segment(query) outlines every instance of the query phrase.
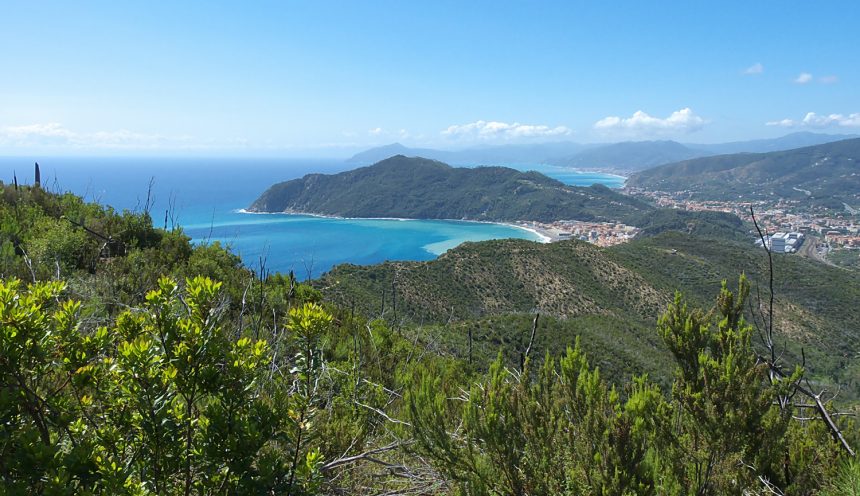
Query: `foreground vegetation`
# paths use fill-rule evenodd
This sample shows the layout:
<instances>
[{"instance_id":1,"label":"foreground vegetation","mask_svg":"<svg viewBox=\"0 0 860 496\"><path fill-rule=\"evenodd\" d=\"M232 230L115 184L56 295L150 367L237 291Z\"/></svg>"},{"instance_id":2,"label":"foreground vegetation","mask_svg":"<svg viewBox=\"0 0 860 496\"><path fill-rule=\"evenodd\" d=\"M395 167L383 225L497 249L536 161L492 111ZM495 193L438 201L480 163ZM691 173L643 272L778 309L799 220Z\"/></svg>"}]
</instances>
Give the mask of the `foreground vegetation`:
<instances>
[{"instance_id":1,"label":"foreground vegetation","mask_svg":"<svg viewBox=\"0 0 860 496\"><path fill-rule=\"evenodd\" d=\"M331 299L345 306L355 305L369 315L380 316L397 325L415 324L428 330L445 349L459 357L467 359L470 335L473 354L482 353L481 359L492 358L501 346L510 365L517 365L518 353L525 349L534 313L541 313L535 345L538 350L561 354L577 335L584 337L583 347L600 361L610 381L627 382L631 373L646 373L662 384L671 374L668 351L653 332L654 323L671 301L674 290L681 290L692 304L707 309L722 280L733 280L742 271L754 282L749 317L763 327L769 291L767 258L750 243L696 236L671 230L607 249L574 240L541 245L517 239L465 244L430 262L392 262L368 267L341 265L313 283ZM774 325L782 338L783 352L793 362L805 362L809 376L840 391L840 399L860 400L860 338L856 329L860 328L860 281L853 272L794 256L777 256L774 260Z\"/></svg>"},{"instance_id":2,"label":"foreground vegetation","mask_svg":"<svg viewBox=\"0 0 860 496\"><path fill-rule=\"evenodd\" d=\"M801 392L803 368L771 362L752 345L755 328L743 319L750 288L743 277L733 291L724 285L710 311L696 310L700 300L655 296L662 309L650 336L654 352L671 364L662 385L617 366L612 382L587 359L600 349L590 341L601 332L573 331L571 348L543 354L530 338L518 362L499 356L488 364L489 346L481 356L456 357L435 345L438 332L363 317L360 305L323 303L321 293L287 275L254 274L220 246L191 246L182 232L154 229L148 214L116 213L69 196L4 186L0 206L0 280L0 483L7 494L722 494L850 494L860 482L860 467L834 434L841 433L847 446L856 447L860 439L848 416L831 416L839 431L831 430ZM534 325L545 336L568 321L560 314ZM488 327L520 326L499 315L486 315ZM583 316L576 326L600 329L601 318ZM628 316L616 308L607 318L620 323Z\"/></svg>"}]
</instances>

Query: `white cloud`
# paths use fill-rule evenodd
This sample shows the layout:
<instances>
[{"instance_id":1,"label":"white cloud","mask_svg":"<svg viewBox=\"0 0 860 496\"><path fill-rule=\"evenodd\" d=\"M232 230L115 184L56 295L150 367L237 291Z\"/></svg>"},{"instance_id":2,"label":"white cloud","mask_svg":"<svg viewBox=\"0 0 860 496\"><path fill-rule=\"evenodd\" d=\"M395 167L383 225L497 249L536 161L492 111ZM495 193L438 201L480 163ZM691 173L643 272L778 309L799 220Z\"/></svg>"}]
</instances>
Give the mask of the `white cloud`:
<instances>
[{"instance_id":1,"label":"white cloud","mask_svg":"<svg viewBox=\"0 0 860 496\"><path fill-rule=\"evenodd\" d=\"M414 136L407 129L389 130L379 127L368 129L367 134L375 139L382 140L394 139L401 140L412 138Z\"/></svg>"},{"instance_id":2,"label":"white cloud","mask_svg":"<svg viewBox=\"0 0 860 496\"><path fill-rule=\"evenodd\" d=\"M705 125L706 121L697 115L688 107L674 112L668 117L663 119L651 116L641 110L634 113L631 117L625 118L614 116L605 117L594 124L594 128L600 131L640 136L674 134L681 133L689 133L699 130Z\"/></svg>"},{"instance_id":3,"label":"white cloud","mask_svg":"<svg viewBox=\"0 0 860 496\"><path fill-rule=\"evenodd\" d=\"M127 130L109 131L100 131L88 133L80 133L69 129L58 123L47 123L0 127L0 146L16 148L40 147L47 148L94 149L149 149L167 147L188 147L190 139L188 136L173 138L158 135L151 135L138 133Z\"/></svg>"},{"instance_id":4,"label":"white cloud","mask_svg":"<svg viewBox=\"0 0 860 496\"><path fill-rule=\"evenodd\" d=\"M769 121L765 124L768 126L787 127L792 127L796 125L796 121L787 118L781 120L773 121Z\"/></svg>"},{"instance_id":5,"label":"white cloud","mask_svg":"<svg viewBox=\"0 0 860 496\"><path fill-rule=\"evenodd\" d=\"M806 84L812 81L813 80L813 76L809 73L803 72L798 75L794 80L795 83L800 84Z\"/></svg>"},{"instance_id":6,"label":"white cloud","mask_svg":"<svg viewBox=\"0 0 860 496\"><path fill-rule=\"evenodd\" d=\"M819 77L819 82L823 84L833 84L838 82L839 80L837 76L833 75L827 75L829 76L824 76L820 78Z\"/></svg>"},{"instance_id":7,"label":"white cloud","mask_svg":"<svg viewBox=\"0 0 860 496\"><path fill-rule=\"evenodd\" d=\"M838 127L860 127L860 113L845 114L839 114L819 115L813 112L808 112L802 120L785 119L767 122L766 125L770 126L787 127L808 127L815 128Z\"/></svg>"},{"instance_id":8,"label":"white cloud","mask_svg":"<svg viewBox=\"0 0 860 496\"><path fill-rule=\"evenodd\" d=\"M472 123L450 126L441 132L442 136L459 139L475 139L484 141L497 140L517 140L566 136L572 134L571 130L564 126L530 125L516 122L512 123L480 120Z\"/></svg>"},{"instance_id":9,"label":"white cloud","mask_svg":"<svg viewBox=\"0 0 860 496\"><path fill-rule=\"evenodd\" d=\"M764 68L762 64L760 63L756 63L749 67L744 70L744 74L751 75L758 75L763 73L764 72Z\"/></svg>"},{"instance_id":10,"label":"white cloud","mask_svg":"<svg viewBox=\"0 0 860 496\"><path fill-rule=\"evenodd\" d=\"M27 140L37 138L63 140L71 140L75 138L75 134L58 123L48 123L46 124L36 124L16 126L9 126L0 128L0 140Z\"/></svg>"}]
</instances>

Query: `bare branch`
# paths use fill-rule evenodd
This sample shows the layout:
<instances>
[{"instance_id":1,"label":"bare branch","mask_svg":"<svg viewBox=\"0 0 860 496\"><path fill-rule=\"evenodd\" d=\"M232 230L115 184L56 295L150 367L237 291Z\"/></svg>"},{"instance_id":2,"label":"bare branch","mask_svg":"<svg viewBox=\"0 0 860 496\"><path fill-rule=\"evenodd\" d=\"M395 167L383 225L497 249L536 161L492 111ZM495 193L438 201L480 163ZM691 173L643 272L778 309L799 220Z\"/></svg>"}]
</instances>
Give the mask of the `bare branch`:
<instances>
[{"instance_id":1,"label":"bare branch","mask_svg":"<svg viewBox=\"0 0 860 496\"><path fill-rule=\"evenodd\" d=\"M367 405L356 400L353 402L357 405L370 410L378 414L390 422L407 426L411 427L413 425L408 422L392 418L383 411L377 408Z\"/></svg>"},{"instance_id":2,"label":"bare branch","mask_svg":"<svg viewBox=\"0 0 860 496\"><path fill-rule=\"evenodd\" d=\"M533 320L533 324L530 339L527 347L521 361L521 371L524 369L525 363L528 359L535 339L540 313L536 313Z\"/></svg>"},{"instance_id":3,"label":"bare branch","mask_svg":"<svg viewBox=\"0 0 860 496\"><path fill-rule=\"evenodd\" d=\"M855 453L848 443L841 431L832 419L832 414L828 412L821 399L821 394L814 394L810 388L802 386L799 382L795 382L792 386L797 391L812 400L816 404L808 406L815 408L818 412L820 417L825 423L835 441L841 444L844 449L853 457ZM768 365L772 373L781 378L787 378L786 374L775 364L769 361L763 357L759 356L759 360ZM807 380L807 386L809 386L809 381Z\"/></svg>"},{"instance_id":4,"label":"bare branch","mask_svg":"<svg viewBox=\"0 0 860 496\"><path fill-rule=\"evenodd\" d=\"M327 471L343 465L354 463L358 461L365 460L391 467L395 466L371 457L373 455L397 449L411 443L406 443L398 441L382 447L369 450L357 455L340 458L332 461L320 467L322 471Z\"/></svg>"}]
</instances>

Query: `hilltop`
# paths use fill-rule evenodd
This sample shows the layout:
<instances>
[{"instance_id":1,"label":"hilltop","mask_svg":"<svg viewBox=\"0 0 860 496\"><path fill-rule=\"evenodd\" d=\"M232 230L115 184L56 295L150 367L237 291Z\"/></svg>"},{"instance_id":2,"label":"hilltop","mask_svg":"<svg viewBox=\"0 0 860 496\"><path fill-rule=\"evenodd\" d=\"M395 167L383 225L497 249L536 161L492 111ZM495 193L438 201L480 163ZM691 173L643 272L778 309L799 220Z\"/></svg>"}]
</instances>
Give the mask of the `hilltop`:
<instances>
[{"instance_id":1,"label":"hilltop","mask_svg":"<svg viewBox=\"0 0 860 496\"><path fill-rule=\"evenodd\" d=\"M664 191L690 191L696 198L727 200L741 198L750 199L767 199L786 198L807 199L814 203L842 209L842 202L857 205L860 201L860 139L851 139L785 151L765 153L743 153L693 159L661 166L632 175L627 182L628 186Z\"/></svg>"},{"instance_id":2,"label":"hilltop","mask_svg":"<svg viewBox=\"0 0 860 496\"><path fill-rule=\"evenodd\" d=\"M436 339L462 351L466 330L471 329L492 353L500 346L511 356L518 347L524 348L525 330L530 327L529 315L539 312L552 332L543 336L540 346L555 352L572 343L574 336L582 334L585 345L606 354L605 368L622 376L627 372L662 374L660 362L663 352L653 338L653 322L678 289L699 306L708 307L721 280L733 280L743 271L759 287L755 291L766 295L766 260L761 251L748 244L670 231L606 249L574 240L542 245L520 240L501 240L464 244L429 262L392 262L368 267L342 264L314 283L326 296L343 305L356 305L370 316L386 308L388 319L395 310L398 319L430 327ZM798 257L777 257L775 263L776 285L776 327L788 345L789 354L798 357L803 346L814 374L850 386L851 395L860 395L855 369L848 370L839 357L860 352L860 314L854 302L860 299L860 281L850 272Z\"/></svg>"},{"instance_id":3,"label":"hilltop","mask_svg":"<svg viewBox=\"0 0 860 496\"><path fill-rule=\"evenodd\" d=\"M455 168L441 162L422 158L398 155L369 166L333 175L309 174L302 178L275 184L263 193L248 209L259 212L297 212L349 217L391 217L429 219L458 219L488 221L552 221L562 219L595 220L615 220L653 210L647 204L598 185L585 188L569 186L536 172L524 172L502 167Z\"/></svg>"}]
</instances>

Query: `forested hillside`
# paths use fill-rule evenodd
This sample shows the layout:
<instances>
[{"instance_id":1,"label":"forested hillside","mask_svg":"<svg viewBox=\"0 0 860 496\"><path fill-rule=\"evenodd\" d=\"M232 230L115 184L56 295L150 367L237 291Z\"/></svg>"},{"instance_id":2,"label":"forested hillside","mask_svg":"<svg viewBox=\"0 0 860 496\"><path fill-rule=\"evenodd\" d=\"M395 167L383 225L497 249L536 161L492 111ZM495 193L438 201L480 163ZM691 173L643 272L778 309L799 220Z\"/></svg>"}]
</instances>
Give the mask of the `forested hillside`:
<instances>
[{"instance_id":1,"label":"forested hillside","mask_svg":"<svg viewBox=\"0 0 860 496\"><path fill-rule=\"evenodd\" d=\"M348 266L322 280L323 293L287 274L255 274L219 244L192 246L181 230L154 229L148 212L120 212L40 189L0 184L0 481L3 494L506 494L736 494L778 491L784 494L845 494L860 481L860 467L852 457L860 436L846 416L836 415L815 374L794 366L793 356L773 355L754 342L760 328L743 318L756 291L738 273L761 254L727 244L703 244L686 234L666 233L610 251L574 242L549 245L513 241L470 244L428 264L388 264L365 272ZM856 283L837 271L810 272L786 258L776 263L777 274L810 273L831 283L829 289L779 282L777 338L806 343L822 354L856 345ZM485 337L483 350L469 353L473 339L455 341L467 333ZM785 314L797 318L795 328L784 327ZM378 290L391 288L385 309ZM650 365L659 379L638 375ZM840 398L843 414L857 405ZM456 274L446 282L440 266ZM384 277L398 269L394 285ZM687 296L670 296L679 285Z\"/></svg>"},{"instance_id":2,"label":"forested hillside","mask_svg":"<svg viewBox=\"0 0 860 496\"><path fill-rule=\"evenodd\" d=\"M500 326L491 316L540 313L544 319L558 319L563 330L543 337L540 350L557 351L572 343L575 335L592 333L610 358L624 356L625 369L659 374L659 347L653 338L653 324L678 289L699 306L707 306L722 281L745 272L755 286L755 304L767 303L767 258L754 245L667 231L658 235L605 249L574 240L543 244L520 240L503 240L464 244L429 262L391 262L374 266L340 265L315 283L327 295L344 305L356 304L373 316L387 307L386 316L415 323L463 322L450 330L461 335L447 338L464 350L462 331L480 327L481 347L484 340L520 340L529 327L521 318L518 330ZM775 258L775 323L792 357L800 360L800 348L804 347L810 371L839 385L844 393L860 399L860 364L854 359L860 351L860 310L852 302L860 300L860 282L854 273L803 258L786 256ZM758 310L748 317L760 317ZM590 325L595 330L579 330Z\"/></svg>"},{"instance_id":3,"label":"forested hillside","mask_svg":"<svg viewBox=\"0 0 860 496\"><path fill-rule=\"evenodd\" d=\"M515 221L519 220L548 221L563 219L594 220L616 220L653 209L646 204L598 185L586 188L566 186L537 172L522 172L502 167L454 168L440 162L421 158L410 158L399 155L373 165L334 175L311 174L302 178L277 184L269 188L248 209L252 211L267 212L298 212L353 217L388 217L430 219L460 219L494 221Z\"/></svg>"},{"instance_id":4,"label":"forested hillside","mask_svg":"<svg viewBox=\"0 0 860 496\"><path fill-rule=\"evenodd\" d=\"M803 199L812 204L819 204L842 210L843 202L854 205L860 202L860 139L850 139L790 150L766 153L746 153L699 158L661 166L632 175L626 185L662 191L688 191L700 198L718 199L793 198Z\"/></svg>"}]
</instances>

